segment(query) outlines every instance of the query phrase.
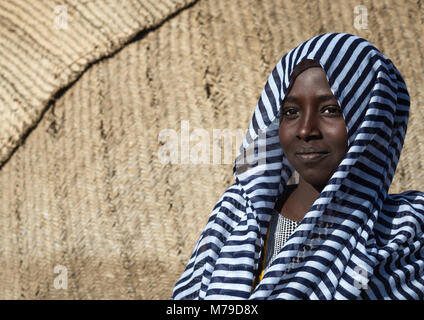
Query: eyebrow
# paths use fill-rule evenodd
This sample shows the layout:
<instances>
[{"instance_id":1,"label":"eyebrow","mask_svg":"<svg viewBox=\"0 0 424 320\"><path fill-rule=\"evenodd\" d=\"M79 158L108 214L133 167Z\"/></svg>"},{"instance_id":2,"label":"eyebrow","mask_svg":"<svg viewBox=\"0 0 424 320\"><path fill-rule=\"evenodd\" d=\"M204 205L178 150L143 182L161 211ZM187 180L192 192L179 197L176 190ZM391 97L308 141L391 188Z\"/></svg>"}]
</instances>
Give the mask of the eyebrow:
<instances>
[{"instance_id":1,"label":"eyebrow","mask_svg":"<svg viewBox=\"0 0 424 320\"><path fill-rule=\"evenodd\" d=\"M321 102L330 101L328 100L336 99L334 95L321 95L317 97L318 101ZM287 96L286 95L285 100L287 102L298 102L299 98L295 96L289 96L291 95Z\"/></svg>"}]
</instances>

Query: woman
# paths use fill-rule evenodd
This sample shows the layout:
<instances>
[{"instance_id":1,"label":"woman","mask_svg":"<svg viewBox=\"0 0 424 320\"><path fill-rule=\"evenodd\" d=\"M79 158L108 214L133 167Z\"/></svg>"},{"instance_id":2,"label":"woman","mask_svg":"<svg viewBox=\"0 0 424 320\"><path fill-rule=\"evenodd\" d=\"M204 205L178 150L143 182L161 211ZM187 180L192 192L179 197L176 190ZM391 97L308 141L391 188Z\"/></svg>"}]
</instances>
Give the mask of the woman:
<instances>
[{"instance_id":1,"label":"woman","mask_svg":"<svg viewBox=\"0 0 424 320\"><path fill-rule=\"evenodd\" d=\"M364 39L344 33L332 33L317 36L299 45L284 56L274 68L264 88L234 167L235 183L227 189L214 208L207 224L198 241L185 271L174 287L173 299L424 299L424 293L424 194L415 190L389 196L388 191L393 178L406 132L409 110L409 96L402 77L390 60ZM299 183L291 186L288 181L295 173L299 175Z\"/></svg>"}]
</instances>

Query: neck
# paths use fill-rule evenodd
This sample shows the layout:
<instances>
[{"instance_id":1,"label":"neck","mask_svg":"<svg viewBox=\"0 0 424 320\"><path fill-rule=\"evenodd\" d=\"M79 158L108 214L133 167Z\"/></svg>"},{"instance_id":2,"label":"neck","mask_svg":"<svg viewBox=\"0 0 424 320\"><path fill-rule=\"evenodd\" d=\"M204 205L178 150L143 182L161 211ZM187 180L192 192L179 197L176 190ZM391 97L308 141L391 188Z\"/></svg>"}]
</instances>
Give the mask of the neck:
<instances>
[{"instance_id":1,"label":"neck","mask_svg":"<svg viewBox=\"0 0 424 320\"><path fill-rule=\"evenodd\" d=\"M298 218L303 218L304 216L309 210L315 201L319 196L324 186L314 186L310 184L305 181L300 177L298 186L293 192L293 197L294 203L297 209L296 211L302 216Z\"/></svg>"}]
</instances>

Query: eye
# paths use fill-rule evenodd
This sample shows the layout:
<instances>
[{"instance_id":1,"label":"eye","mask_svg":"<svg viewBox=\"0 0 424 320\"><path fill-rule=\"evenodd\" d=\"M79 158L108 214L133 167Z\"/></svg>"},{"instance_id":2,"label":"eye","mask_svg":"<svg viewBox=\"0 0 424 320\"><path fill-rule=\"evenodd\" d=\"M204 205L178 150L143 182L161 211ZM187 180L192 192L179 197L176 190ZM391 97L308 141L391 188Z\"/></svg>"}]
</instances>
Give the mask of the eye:
<instances>
[{"instance_id":1,"label":"eye","mask_svg":"<svg viewBox=\"0 0 424 320\"><path fill-rule=\"evenodd\" d=\"M339 106L335 105L331 105L333 106L327 106L323 108L321 112L326 115L333 116L338 116L342 115L342 112Z\"/></svg>"},{"instance_id":2,"label":"eye","mask_svg":"<svg viewBox=\"0 0 424 320\"><path fill-rule=\"evenodd\" d=\"M282 112L282 117L285 118L292 119L296 118L298 111L298 110L293 107L286 107L288 108L284 108L284 110Z\"/></svg>"}]
</instances>

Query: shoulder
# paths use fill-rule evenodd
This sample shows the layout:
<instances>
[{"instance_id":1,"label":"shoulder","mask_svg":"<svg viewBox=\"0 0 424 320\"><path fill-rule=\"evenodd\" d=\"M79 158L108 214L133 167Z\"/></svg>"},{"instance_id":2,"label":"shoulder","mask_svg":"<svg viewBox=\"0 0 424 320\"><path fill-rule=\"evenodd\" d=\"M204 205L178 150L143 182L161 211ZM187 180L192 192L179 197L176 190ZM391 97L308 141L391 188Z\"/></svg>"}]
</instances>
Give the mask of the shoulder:
<instances>
[{"instance_id":1,"label":"shoulder","mask_svg":"<svg viewBox=\"0 0 424 320\"><path fill-rule=\"evenodd\" d=\"M389 194L385 200L383 204L383 212L391 216L402 216L402 217L407 215L414 216L424 222L424 193L419 191L414 190L410 190L405 192L397 194Z\"/></svg>"},{"instance_id":2,"label":"shoulder","mask_svg":"<svg viewBox=\"0 0 424 320\"><path fill-rule=\"evenodd\" d=\"M236 183L234 183L226 189L214 207L213 211L219 210L222 207L229 207L227 206L234 207L240 209L241 209L245 208L247 203L247 199L246 199L243 191L240 185Z\"/></svg>"},{"instance_id":3,"label":"shoulder","mask_svg":"<svg viewBox=\"0 0 424 320\"><path fill-rule=\"evenodd\" d=\"M227 232L233 229L241 220L246 213L247 204L247 200L241 187L236 183L235 183L227 188L215 205L210 215L207 225L205 229L205 234L209 234L211 231L215 231L221 229L225 229Z\"/></svg>"},{"instance_id":4,"label":"shoulder","mask_svg":"<svg viewBox=\"0 0 424 320\"><path fill-rule=\"evenodd\" d=\"M424 193L420 191L414 190L409 190L402 193L394 194L389 194L385 200L384 205L392 205L390 206L397 205L410 205L417 206L419 207L424 205Z\"/></svg>"}]
</instances>

